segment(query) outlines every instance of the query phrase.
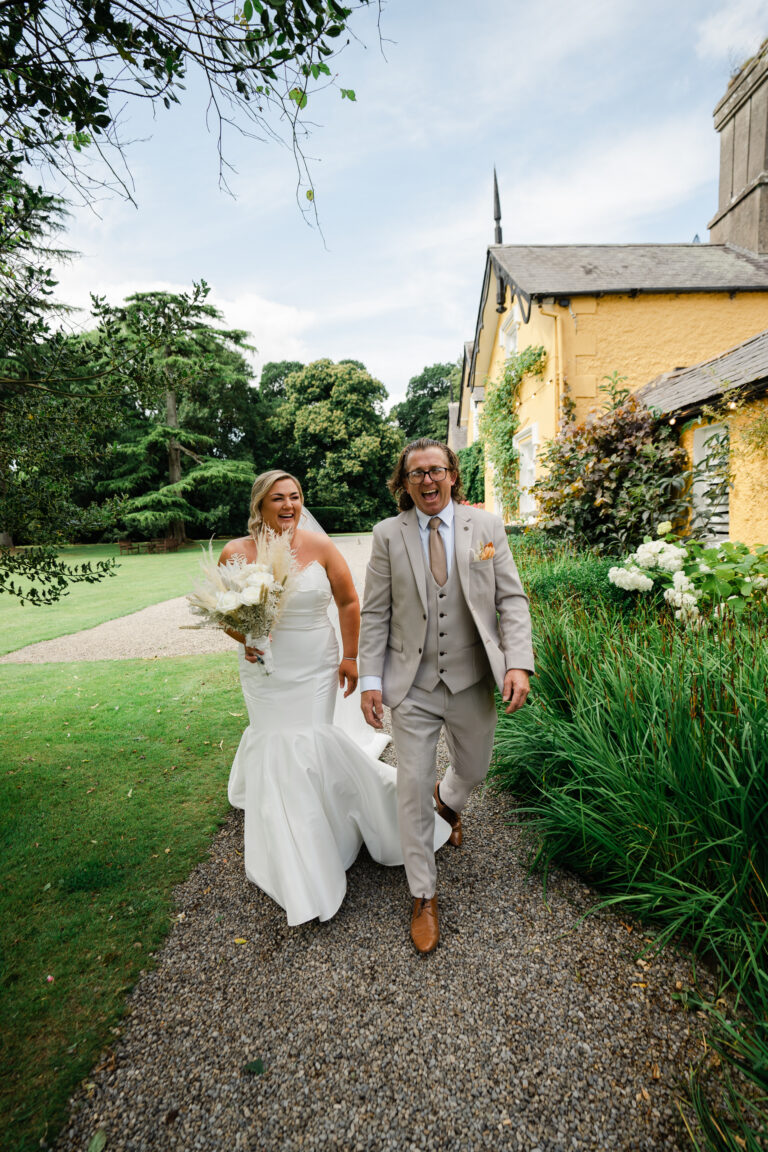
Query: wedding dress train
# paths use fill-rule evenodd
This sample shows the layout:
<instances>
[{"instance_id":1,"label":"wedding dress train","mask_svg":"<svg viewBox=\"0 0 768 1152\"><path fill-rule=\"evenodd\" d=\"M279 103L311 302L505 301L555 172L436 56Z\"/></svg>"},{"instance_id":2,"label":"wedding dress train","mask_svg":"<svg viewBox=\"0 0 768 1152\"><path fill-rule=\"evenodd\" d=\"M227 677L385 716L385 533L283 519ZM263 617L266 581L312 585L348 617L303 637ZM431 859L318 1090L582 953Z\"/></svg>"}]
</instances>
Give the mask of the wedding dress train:
<instances>
[{"instance_id":1,"label":"wedding dress train","mask_svg":"<svg viewBox=\"0 0 768 1152\"><path fill-rule=\"evenodd\" d=\"M240 677L250 722L241 739L229 777L229 803L245 811L244 863L247 877L285 909L289 925L333 917L346 895L346 874L364 842L372 858L385 866L403 864L397 815L396 770L377 759L389 739L364 725L356 695L345 701L338 690L338 644L328 616L331 592L325 569L315 561L303 569L272 634L274 672L267 677L260 665L247 662L240 646ZM445 843L452 829L435 815L435 848Z\"/></svg>"}]
</instances>

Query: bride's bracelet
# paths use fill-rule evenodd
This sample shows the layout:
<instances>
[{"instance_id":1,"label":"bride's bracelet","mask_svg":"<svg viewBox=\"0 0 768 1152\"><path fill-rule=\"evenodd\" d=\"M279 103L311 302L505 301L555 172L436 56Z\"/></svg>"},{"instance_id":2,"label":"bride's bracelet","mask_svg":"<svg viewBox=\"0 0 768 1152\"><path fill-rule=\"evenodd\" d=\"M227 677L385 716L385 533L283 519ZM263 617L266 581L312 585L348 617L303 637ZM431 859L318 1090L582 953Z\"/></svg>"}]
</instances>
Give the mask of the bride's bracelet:
<instances>
[{"instance_id":1,"label":"bride's bracelet","mask_svg":"<svg viewBox=\"0 0 768 1152\"><path fill-rule=\"evenodd\" d=\"M343 656L342 658L342 662L348 660L350 660L354 662L357 662L357 657L347 656Z\"/></svg>"}]
</instances>

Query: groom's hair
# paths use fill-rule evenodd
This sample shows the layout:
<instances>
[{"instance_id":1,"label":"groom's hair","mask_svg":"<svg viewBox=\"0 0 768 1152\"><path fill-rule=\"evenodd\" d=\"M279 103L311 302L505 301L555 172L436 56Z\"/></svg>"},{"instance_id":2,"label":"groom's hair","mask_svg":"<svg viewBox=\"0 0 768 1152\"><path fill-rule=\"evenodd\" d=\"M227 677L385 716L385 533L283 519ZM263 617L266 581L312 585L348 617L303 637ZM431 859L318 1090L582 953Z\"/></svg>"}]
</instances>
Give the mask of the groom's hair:
<instances>
[{"instance_id":1,"label":"groom's hair","mask_svg":"<svg viewBox=\"0 0 768 1152\"><path fill-rule=\"evenodd\" d=\"M400 511L407 511L415 505L406 487L406 477L408 456L413 452L435 447L442 450L446 457L448 470L456 473L457 478L452 490L452 497L455 502L460 502L464 499L458 458L455 452L444 443L430 438L423 437L413 441L406 445L402 451L388 484L389 489L397 502Z\"/></svg>"}]
</instances>

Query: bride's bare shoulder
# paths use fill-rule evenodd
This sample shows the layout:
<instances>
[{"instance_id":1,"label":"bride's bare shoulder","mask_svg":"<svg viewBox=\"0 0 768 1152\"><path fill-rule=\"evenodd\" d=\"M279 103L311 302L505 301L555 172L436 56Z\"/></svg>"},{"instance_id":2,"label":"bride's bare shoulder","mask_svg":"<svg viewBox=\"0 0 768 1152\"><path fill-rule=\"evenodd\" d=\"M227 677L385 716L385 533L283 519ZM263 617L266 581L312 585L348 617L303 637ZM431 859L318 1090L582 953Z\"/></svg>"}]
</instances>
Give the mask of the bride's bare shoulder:
<instances>
[{"instance_id":1,"label":"bride's bare shoulder","mask_svg":"<svg viewBox=\"0 0 768 1152\"><path fill-rule=\"evenodd\" d=\"M247 536L228 541L224 546L219 557L219 563L225 562L237 554L249 558L255 546L252 537Z\"/></svg>"}]
</instances>

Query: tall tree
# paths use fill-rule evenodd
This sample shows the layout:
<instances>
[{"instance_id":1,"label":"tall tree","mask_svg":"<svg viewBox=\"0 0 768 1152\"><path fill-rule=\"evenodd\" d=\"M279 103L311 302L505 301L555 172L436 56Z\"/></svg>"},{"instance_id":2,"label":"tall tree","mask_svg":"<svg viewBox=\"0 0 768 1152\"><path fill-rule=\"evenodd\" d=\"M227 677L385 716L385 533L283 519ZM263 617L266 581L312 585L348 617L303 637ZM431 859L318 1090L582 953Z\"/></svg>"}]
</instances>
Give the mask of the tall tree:
<instances>
[{"instance_id":1,"label":"tall tree","mask_svg":"<svg viewBox=\"0 0 768 1152\"><path fill-rule=\"evenodd\" d=\"M300 138L306 131L299 117L315 87L335 82L328 64L354 10L367 5L370 0L345 5L334 0L242 0L242 6L186 0L161 0L150 6L134 0L4 0L0 7L0 110L2 153L55 166L87 193L90 183L82 152L92 145L109 158L109 148L122 149L118 117L126 101L150 101L153 105L179 103L187 78L200 77L208 97L208 110L218 130L220 168L223 172L222 134L231 124L255 138L280 137L286 130L302 170L306 172ZM340 88L342 98L355 99L353 90Z\"/></svg>"},{"instance_id":2,"label":"tall tree","mask_svg":"<svg viewBox=\"0 0 768 1152\"><path fill-rule=\"evenodd\" d=\"M287 380L291 374L303 369L304 365L298 361L265 362L261 373L258 392L259 403L258 408L259 417L258 430L253 454L261 469L286 467L286 462L294 456L288 427L280 417L280 410L285 401Z\"/></svg>"},{"instance_id":3,"label":"tall tree","mask_svg":"<svg viewBox=\"0 0 768 1152\"><path fill-rule=\"evenodd\" d=\"M332 521L325 526L331 528L364 528L396 510L386 484L403 442L401 433L385 418L383 406L387 394L384 386L366 371L350 363L334 363L324 358L286 377L286 399L279 411L278 418L289 454L285 464L303 480L308 506L329 510Z\"/></svg>"},{"instance_id":4,"label":"tall tree","mask_svg":"<svg viewBox=\"0 0 768 1152\"><path fill-rule=\"evenodd\" d=\"M451 378L455 376L456 366L450 363L436 363L423 369L420 374L411 378L406 391L406 399L392 408L390 414L404 434L406 441L427 437L443 441L446 437L448 408Z\"/></svg>"},{"instance_id":5,"label":"tall tree","mask_svg":"<svg viewBox=\"0 0 768 1152\"><path fill-rule=\"evenodd\" d=\"M268 362L264 364L260 375L259 388L262 398L272 397L278 399L285 398L286 382L288 376L304 367L303 363L296 361L281 361L279 362Z\"/></svg>"},{"instance_id":6,"label":"tall tree","mask_svg":"<svg viewBox=\"0 0 768 1152\"><path fill-rule=\"evenodd\" d=\"M121 327L125 353L142 344L145 326L168 325L168 338L145 357L145 369L152 382L153 402L134 406L123 433L112 446L112 466L96 487L100 493L126 497L120 520L127 530L147 536L165 532L182 542L188 522L212 530L227 530L234 514L241 521L254 468L252 452L257 438L258 394L251 386L252 371L243 355L247 333L213 326L223 318L217 309L201 300L188 310L183 297L163 292L136 293L113 315Z\"/></svg>"},{"instance_id":7,"label":"tall tree","mask_svg":"<svg viewBox=\"0 0 768 1152\"><path fill-rule=\"evenodd\" d=\"M106 393L97 404L97 391L101 382L91 366L92 349L52 328L53 318L64 311L54 300L55 283L48 263L55 251L52 238L61 224L62 204L22 180L18 164L3 156L0 165L0 589L35 603L56 601L73 581L98 579L107 574L111 565L69 566L57 559L55 546L105 518L105 509L81 509L72 498L72 478L92 465L98 423L116 397ZM104 322L94 338L106 363L110 358L111 328ZM37 549L19 556L11 551L15 543L30 541Z\"/></svg>"}]
</instances>

